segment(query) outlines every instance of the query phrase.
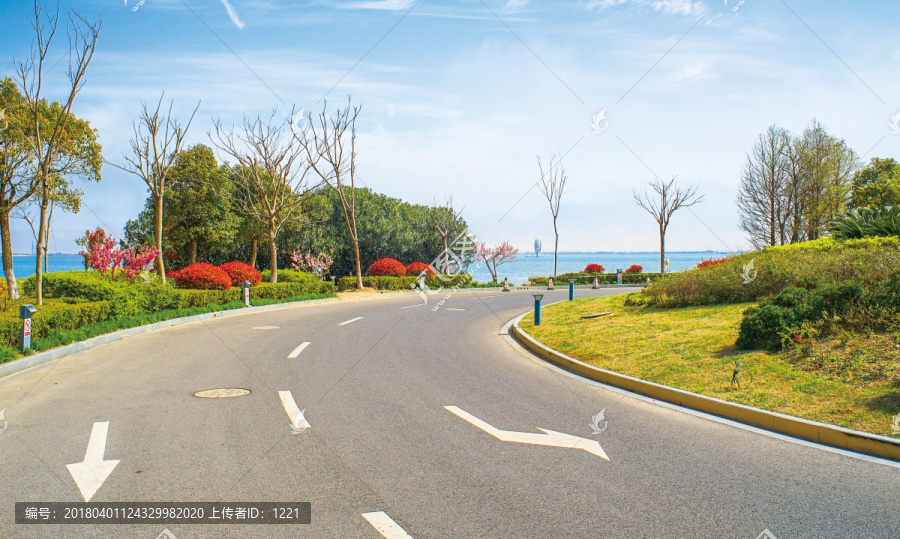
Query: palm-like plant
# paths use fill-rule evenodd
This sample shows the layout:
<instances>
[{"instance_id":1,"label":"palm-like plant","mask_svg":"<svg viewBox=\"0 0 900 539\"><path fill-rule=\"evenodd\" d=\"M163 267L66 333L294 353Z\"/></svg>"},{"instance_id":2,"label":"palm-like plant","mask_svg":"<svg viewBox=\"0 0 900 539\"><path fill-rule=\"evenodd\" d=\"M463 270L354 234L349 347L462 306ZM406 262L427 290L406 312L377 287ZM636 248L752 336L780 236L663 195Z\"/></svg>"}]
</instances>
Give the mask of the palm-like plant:
<instances>
[{"instance_id":1,"label":"palm-like plant","mask_svg":"<svg viewBox=\"0 0 900 539\"><path fill-rule=\"evenodd\" d=\"M882 208L860 208L853 210L849 210L839 215L831 224L829 229L832 236L837 239L856 239L877 236L900 236L900 207L884 207Z\"/></svg>"}]
</instances>

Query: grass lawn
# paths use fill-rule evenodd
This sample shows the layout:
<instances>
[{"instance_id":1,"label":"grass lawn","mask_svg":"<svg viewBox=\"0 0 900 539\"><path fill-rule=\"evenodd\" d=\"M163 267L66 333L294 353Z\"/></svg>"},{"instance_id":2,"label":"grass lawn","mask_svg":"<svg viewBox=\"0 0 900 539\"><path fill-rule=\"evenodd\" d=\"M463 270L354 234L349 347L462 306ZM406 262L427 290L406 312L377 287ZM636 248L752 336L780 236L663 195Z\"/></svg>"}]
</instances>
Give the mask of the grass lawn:
<instances>
[{"instance_id":1,"label":"grass lawn","mask_svg":"<svg viewBox=\"0 0 900 539\"><path fill-rule=\"evenodd\" d=\"M892 436L891 417L900 411L900 386L886 381L878 381L862 384L826 374L804 370L788 361L786 355L761 352L737 352L733 349L743 310L753 304L725 305L664 309L624 306L624 295L557 303L542 309L542 325L535 329L532 316L525 316L519 326L549 347L594 366L695 393L811 420L881 435ZM741 388L730 385L735 361L742 361ZM613 312L613 316L584 320L579 317L600 312Z\"/></svg>"}]
</instances>

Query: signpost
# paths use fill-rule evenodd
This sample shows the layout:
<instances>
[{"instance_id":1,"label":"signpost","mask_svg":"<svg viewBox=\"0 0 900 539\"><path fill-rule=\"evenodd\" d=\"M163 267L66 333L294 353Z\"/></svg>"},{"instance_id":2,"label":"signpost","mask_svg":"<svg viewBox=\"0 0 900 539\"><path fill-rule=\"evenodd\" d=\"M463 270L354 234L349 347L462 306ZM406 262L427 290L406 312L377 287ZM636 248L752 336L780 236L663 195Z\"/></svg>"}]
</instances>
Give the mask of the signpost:
<instances>
[{"instance_id":1,"label":"signpost","mask_svg":"<svg viewBox=\"0 0 900 539\"><path fill-rule=\"evenodd\" d=\"M244 302L246 307L250 307L250 281L244 280L242 284L242 289Z\"/></svg>"},{"instance_id":2,"label":"signpost","mask_svg":"<svg viewBox=\"0 0 900 539\"><path fill-rule=\"evenodd\" d=\"M20 351L24 352L26 348L31 348L32 324L32 317L36 310L34 306L30 304L20 305L20 316L23 320L23 324L20 336Z\"/></svg>"}]
</instances>

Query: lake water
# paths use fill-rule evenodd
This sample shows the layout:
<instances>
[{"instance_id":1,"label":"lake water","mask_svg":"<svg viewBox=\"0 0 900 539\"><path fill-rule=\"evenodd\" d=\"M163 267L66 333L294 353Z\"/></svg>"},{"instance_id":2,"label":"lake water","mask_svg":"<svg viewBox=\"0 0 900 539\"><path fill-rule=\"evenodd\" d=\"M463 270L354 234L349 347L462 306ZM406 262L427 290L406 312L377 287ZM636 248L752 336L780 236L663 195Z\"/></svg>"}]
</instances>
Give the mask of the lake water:
<instances>
[{"instance_id":1,"label":"lake water","mask_svg":"<svg viewBox=\"0 0 900 539\"><path fill-rule=\"evenodd\" d=\"M619 268L624 269L633 264L642 265L647 272L658 271L658 252L599 252L593 253L568 252L559 254L558 265L558 274L581 271L588 263L597 263L603 265L607 272L613 272ZM553 273L553 253L543 253L538 258L532 253L519 255L516 261L500 266L498 276L500 280L507 276L512 284L522 284L531 276L547 276ZM667 253L670 263L670 271L681 271L695 267L702 260L711 258L715 259L725 257L727 253L712 251L702 252L673 252ZM48 258L49 271L83 270L83 256L76 254L50 254ZM16 278L25 278L35 273L35 255L13 255ZM483 266L473 265L470 269L475 279L480 282L490 281L490 274Z\"/></svg>"},{"instance_id":2,"label":"lake water","mask_svg":"<svg viewBox=\"0 0 900 539\"><path fill-rule=\"evenodd\" d=\"M634 264L640 265L648 272L659 272L659 252L597 252L593 253L575 252L562 252L558 254L557 273L580 272L590 263L602 264L607 272L614 272L618 269L625 269ZM538 258L532 253L520 254L514 262L502 265L498 269L498 279L502 281L507 276L512 284L524 284L530 276L550 276L553 272L553 253L542 253ZM729 253L711 251L701 252L670 252L665 255L670 260L670 271L675 272L693 268L701 261L710 258L716 259L724 257ZM470 271L477 282L484 282L492 280L490 274L485 267L470 267Z\"/></svg>"}]
</instances>

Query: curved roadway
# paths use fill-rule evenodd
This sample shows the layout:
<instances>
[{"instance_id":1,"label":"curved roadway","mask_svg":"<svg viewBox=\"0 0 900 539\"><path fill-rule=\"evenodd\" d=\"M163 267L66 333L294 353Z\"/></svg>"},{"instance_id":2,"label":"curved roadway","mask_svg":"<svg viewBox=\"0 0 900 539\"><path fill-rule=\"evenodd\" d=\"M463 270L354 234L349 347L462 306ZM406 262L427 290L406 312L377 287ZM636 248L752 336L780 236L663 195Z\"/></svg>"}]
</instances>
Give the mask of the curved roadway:
<instances>
[{"instance_id":1,"label":"curved roadway","mask_svg":"<svg viewBox=\"0 0 900 539\"><path fill-rule=\"evenodd\" d=\"M177 539L295 537L376 539L383 535L362 514L383 512L396 526L384 536L421 538L694 537L766 538L829 537L900 537L900 468L779 439L583 381L545 365L515 345L501 332L506 322L534 305L530 292L459 291L434 312L439 296L430 296L427 307L413 294L288 307L184 325L133 337L0 379L0 401L9 427L0 434L0 537L156 537L166 528ZM90 501L310 501L313 521L308 525L15 525L14 501L84 501L65 465L84 461L93 423L109 422L104 458L120 460ZM582 450L501 440L489 430L542 435L541 428L598 442L609 459ZM295 433L278 391L289 391L311 428ZM192 395L199 390L227 387L249 388L249 396L203 400ZM604 409L606 430L592 435L591 418ZM481 427L444 407L453 406L485 423ZM545 303L565 299L566 291L547 292ZM579 296L612 292L578 290Z\"/></svg>"}]
</instances>

